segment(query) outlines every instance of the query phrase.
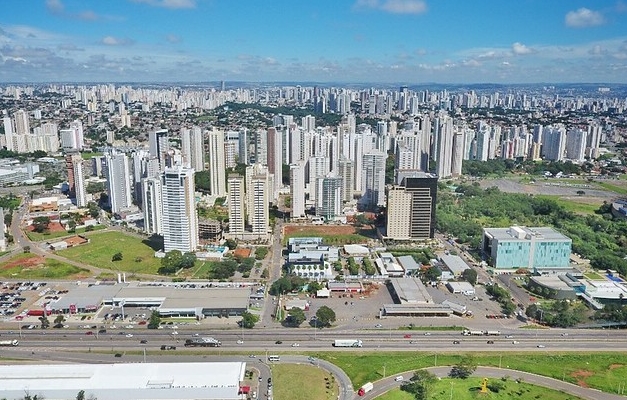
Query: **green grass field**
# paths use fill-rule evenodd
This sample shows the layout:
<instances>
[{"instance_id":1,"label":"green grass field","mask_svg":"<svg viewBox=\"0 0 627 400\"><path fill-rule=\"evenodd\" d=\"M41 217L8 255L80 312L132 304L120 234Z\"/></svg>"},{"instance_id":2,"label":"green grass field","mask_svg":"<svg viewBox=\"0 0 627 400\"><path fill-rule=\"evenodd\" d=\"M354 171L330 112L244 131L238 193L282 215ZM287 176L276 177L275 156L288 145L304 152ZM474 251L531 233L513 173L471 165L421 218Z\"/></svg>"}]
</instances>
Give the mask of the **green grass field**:
<instances>
[{"instance_id":1,"label":"green grass field","mask_svg":"<svg viewBox=\"0 0 627 400\"><path fill-rule=\"evenodd\" d=\"M547 400L577 400L581 398L548 388L537 386L522 382L518 383L512 380L503 381L499 379L505 386L497 393L492 392L484 393L480 393L482 379L473 377L466 380L443 379L436 382L434 386L429 393L429 399L434 400L448 400L452 398L456 400L471 400L478 399L501 400L534 400L538 399ZM379 400L412 400L415 398L410 394L399 389L394 389L377 398Z\"/></svg>"},{"instance_id":2,"label":"green grass field","mask_svg":"<svg viewBox=\"0 0 627 400\"><path fill-rule=\"evenodd\" d=\"M627 193L627 189L623 186L616 185L603 181L595 181L594 183L604 189L608 191L611 191L621 195L626 195Z\"/></svg>"},{"instance_id":3,"label":"green grass field","mask_svg":"<svg viewBox=\"0 0 627 400\"><path fill-rule=\"evenodd\" d=\"M82 278L90 276L90 271L86 269L63 263L53 259L45 259L43 263L39 265L31 266L18 265L10 266L8 265L37 256L29 253L23 253L14 257L0 266L0 277L16 279L53 279L76 278Z\"/></svg>"},{"instance_id":4,"label":"green grass field","mask_svg":"<svg viewBox=\"0 0 627 400\"><path fill-rule=\"evenodd\" d=\"M59 255L75 261L86 263L96 267L116 271L144 274L157 274L157 271L160 266L160 260L154 257L155 250L149 246L148 242L139 238L114 231L107 231L105 232L96 232L87 234L91 242L87 244L65 250L57 251ZM112 256L118 252L122 253L123 259L120 261L112 262Z\"/></svg>"},{"instance_id":5,"label":"green grass field","mask_svg":"<svg viewBox=\"0 0 627 400\"><path fill-rule=\"evenodd\" d=\"M594 214L599 208L602 204L601 200L596 201L589 199L585 199L587 202L583 202L584 198L580 199L583 201L569 200L562 197L564 196L552 195L537 195L534 197L549 199L556 201L559 205L563 207L568 211L578 214Z\"/></svg>"},{"instance_id":6,"label":"green grass field","mask_svg":"<svg viewBox=\"0 0 627 400\"><path fill-rule=\"evenodd\" d=\"M40 233L36 232L24 231L24 232L31 241L48 241L54 239L73 236L78 234L82 234L86 233L85 228L78 228L75 233L69 233L66 231L62 231L46 233ZM105 229L105 226L101 225L93 226L93 231Z\"/></svg>"},{"instance_id":7,"label":"green grass field","mask_svg":"<svg viewBox=\"0 0 627 400\"><path fill-rule=\"evenodd\" d=\"M333 400L337 399L339 392L337 383L332 375L323 369L307 365L293 364L280 364L272 366L273 386L274 400Z\"/></svg>"},{"instance_id":8,"label":"green grass field","mask_svg":"<svg viewBox=\"0 0 627 400\"><path fill-rule=\"evenodd\" d=\"M615 393L619 382L623 382L627 373L627 355L623 353L546 353L517 353L489 354L473 353L478 365L508 368L533 373L599 389L611 393ZM382 379L385 366L387 376L404 373L418 369L432 366L453 365L460 360L461 354L443 353L438 354L414 352L367 353L349 352L318 353L315 355L337 365L344 370L351 379L355 388L358 388L366 382Z\"/></svg>"}]
</instances>

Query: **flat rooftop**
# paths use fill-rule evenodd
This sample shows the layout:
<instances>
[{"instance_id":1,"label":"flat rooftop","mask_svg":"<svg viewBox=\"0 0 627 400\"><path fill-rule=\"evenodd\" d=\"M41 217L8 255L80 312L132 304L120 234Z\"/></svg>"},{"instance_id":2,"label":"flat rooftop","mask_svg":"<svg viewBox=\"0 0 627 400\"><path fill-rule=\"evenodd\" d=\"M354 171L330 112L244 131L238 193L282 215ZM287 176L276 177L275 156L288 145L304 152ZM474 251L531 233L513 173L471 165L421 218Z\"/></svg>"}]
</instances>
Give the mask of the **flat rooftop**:
<instances>
[{"instance_id":1,"label":"flat rooftop","mask_svg":"<svg viewBox=\"0 0 627 400\"><path fill-rule=\"evenodd\" d=\"M246 362L195 362L191 363L76 364L16 365L0 365L0 380L3 388L2 395L8 398L22 398L26 392L50 400L75 398L79 390L84 390L86 398L93 397L104 400L134 399L138 400L161 399L173 399L225 400L242 399L238 394L240 382L244 379Z\"/></svg>"},{"instance_id":2,"label":"flat rooftop","mask_svg":"<svg viewBox=\"0 0 627 400\"><path fill-rule=\"evenodd\" d=\"M570 241L571 239L550 227L535 227L513 226L508 228L484 228L485 233L500 241L529 241L533 237L538 241Z\"/></svg>"},{"instance_id":3,"label":"flat rooftop","mask_svg":"<svg viewBox=\"0 0 627 400\"><path fill-rule=\"evenodd\" d=\"M433 303L433 300L431 296L427 291L425 286L418 278L392 278L390 281L393 287L393 288L402 304L426 304Z\"/></svg>"}]
</instances>

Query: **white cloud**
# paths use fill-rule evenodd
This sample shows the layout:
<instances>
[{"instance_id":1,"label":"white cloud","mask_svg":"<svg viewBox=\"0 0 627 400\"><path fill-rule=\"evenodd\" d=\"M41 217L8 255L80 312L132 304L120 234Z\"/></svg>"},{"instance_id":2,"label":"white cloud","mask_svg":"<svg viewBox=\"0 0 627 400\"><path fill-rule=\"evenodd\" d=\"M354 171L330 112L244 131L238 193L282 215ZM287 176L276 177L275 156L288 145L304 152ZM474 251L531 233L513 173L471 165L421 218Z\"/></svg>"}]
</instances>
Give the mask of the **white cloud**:
<instances>
[{"instance_id":1,"label":"white cloud","mask_svg":"<svg viewBox=\"0 0 627 400\"><path fill-rule=\"evenodd\" d=\"M357 0L353 7L359 9L366 8L375 9L394 14L421 14L427 12L427 5L425 1L421 0Z\"/></svg>"},{"instance_id":2,"label":"white cloud","mask_svg":"<svg viewBox=\"0 0 627 400\"><path fill-rule=\"evenodd\" d=\"M532 49L519 42L515 42L512 46L512 50L515 55L523 55L532 53L533 51Z\"/></svg>"},{"instance_id":3,"label":"white cloud","mask_svg":"<svg viewBox=\"0 0 627 400\"><path fill-rule=\"evenodd\" d=\"M101 43L110 46L112 46L129 45L133 43L133 41L129 39L123 38L118 38L111 36L106 36L102 38Z\"/></svg>"},{"instance_id":4,"label":"white cloud","mask_svg":"<svg viewBox=\"0 0 627 400\"><path fill-rule=\"evenodd\" d=\"M46 8L51 12L56 14L57 13L62 13L64 10L64 6L61 1L62 0L46 0Z\"/></svg>"},{"instance_id":5,"label":"white cloud","mask_svg":"<svg viewBox=\"0 0 627 400\"><path fill-rule=\"evenodd\" d=\"M182 41L181 37L177 35L173 34L168 34L166 37L166 41L170 43L178 43Z\"/></svg>"},{"instance_id":6,"label":"white cloud","mask_svg":"<svg viewBox=\"0 0 627 400\"><path fill-rule=\"evenodd\" d=\"M174 9L196 8L196 0L133 0L133 2L146 4L152 6L160 7Z\"/></svg>"},{"instance_id":7,"label":"white cloud","mask_svg":"<svg viewBox=\"0 0 627 400\"><path fill-rule=\"evenodd\" d=\"M565 17L565 23L568 27L575 28L580 28L591 27L601 25L605 23L605 20L603 16L600 12L595 11L585 8L580 8L579 10L573 11L568 12Z\"/></svg>"}]
</instances>

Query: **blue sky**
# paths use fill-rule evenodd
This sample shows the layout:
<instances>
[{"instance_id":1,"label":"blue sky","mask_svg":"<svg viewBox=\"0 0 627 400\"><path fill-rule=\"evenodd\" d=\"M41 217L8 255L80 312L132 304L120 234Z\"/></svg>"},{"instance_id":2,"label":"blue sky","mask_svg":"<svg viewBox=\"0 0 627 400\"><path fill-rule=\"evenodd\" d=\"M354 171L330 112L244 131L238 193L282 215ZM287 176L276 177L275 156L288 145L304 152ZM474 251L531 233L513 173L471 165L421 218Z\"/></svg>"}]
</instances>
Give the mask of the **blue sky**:
<instances>
[{"instance_id":1,"label":"blue sky","mask_svg":"<svg viewBox=\"0 0 627 400\"><path fill-rule=\"evenodd\" d=\"M3 2L0 18L0 82L109 82L290 81L373 83L479 83L594 82L627 83L627 0L253 0L12 0Z\"/></svg>"}]
</instances>

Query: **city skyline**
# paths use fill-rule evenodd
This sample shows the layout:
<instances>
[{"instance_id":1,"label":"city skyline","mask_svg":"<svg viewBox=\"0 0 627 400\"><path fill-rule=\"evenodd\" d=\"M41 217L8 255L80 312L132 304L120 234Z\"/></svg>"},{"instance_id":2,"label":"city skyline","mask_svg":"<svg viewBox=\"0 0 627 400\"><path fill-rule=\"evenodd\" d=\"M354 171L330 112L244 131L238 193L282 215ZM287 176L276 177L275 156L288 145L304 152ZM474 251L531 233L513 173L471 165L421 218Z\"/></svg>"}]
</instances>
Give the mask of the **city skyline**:
<instances>
[{"instance_id":1,"label":"city skyline","mask_svg":"<svg viewBox=\"0 0 627 400\"><path fill-rule=\"evenodd\" d=\"M229 81L266 82L278 81L417 84L426 83L627 83L627 3L622 1L522 2L502 2L496 1L466 2L423 0L370 0L295 2L280 0L271 2L203 0L122 0L111 2L64 0L39 0L30 2L8 2L0 19L0 83L47 82L186 82Z\"/></svg>"}]
</instances>

